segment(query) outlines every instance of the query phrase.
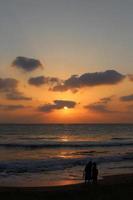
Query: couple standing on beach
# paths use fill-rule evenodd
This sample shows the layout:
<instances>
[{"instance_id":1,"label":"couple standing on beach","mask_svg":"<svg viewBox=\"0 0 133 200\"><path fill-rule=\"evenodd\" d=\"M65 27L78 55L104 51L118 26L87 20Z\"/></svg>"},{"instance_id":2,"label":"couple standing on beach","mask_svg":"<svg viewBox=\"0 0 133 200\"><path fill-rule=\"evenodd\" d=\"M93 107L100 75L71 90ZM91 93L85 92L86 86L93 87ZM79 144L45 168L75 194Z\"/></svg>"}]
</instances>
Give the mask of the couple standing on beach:
<instances>
[{"instance_id":1,"label":"couple standing on beach","mask_svg":"<svg viewBox=\"0 0 133 200\"><path fill-rule=\"evenodd\" d=\"M85 183L89 183L91 180L93 183L97 183L98 171L97 166L95 162L92 163L92 161L89 161L85 167L84 171Z\"/></svg>"}]
</instances>

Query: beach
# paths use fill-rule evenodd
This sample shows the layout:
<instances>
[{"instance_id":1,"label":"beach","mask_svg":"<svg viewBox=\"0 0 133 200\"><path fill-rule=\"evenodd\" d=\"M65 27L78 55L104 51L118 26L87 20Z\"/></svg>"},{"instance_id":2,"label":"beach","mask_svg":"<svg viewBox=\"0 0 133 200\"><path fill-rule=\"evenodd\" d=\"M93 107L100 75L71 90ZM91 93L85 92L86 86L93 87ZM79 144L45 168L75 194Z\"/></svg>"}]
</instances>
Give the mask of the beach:
<instances>
[{"instance_id":1,"label":"beach","mask_svg":"<svg viewBox=\"0 0 133 200\"><path fill-rule=\"evenodd\" d=\"M1 187L0 190L0 199L5 200L3 199L15 200L19 199L38 200L44 199L48 200L55 199L60 200L64 200L69 199L69 200L73 199L81 200L79 199L102 200L112 200L116 199L129 200L133 199L133 174L129 174L125 175L121 175L107 176L103 178L103 180L98 181L98 185L89 184L91 185L85 185L84 183L71 185L62 186L40 187Z\"/></svg>"}]
</instances>

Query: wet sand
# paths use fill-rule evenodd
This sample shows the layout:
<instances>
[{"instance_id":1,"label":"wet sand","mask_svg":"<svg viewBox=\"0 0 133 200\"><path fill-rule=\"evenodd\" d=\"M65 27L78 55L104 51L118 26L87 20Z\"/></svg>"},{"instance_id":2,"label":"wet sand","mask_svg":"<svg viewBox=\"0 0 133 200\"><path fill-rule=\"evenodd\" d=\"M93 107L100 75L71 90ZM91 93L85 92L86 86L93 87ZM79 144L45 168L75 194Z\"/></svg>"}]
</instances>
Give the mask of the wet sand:
<instances>
[{"instance_id":1,"label":"wet sand","mask_svg":"<svg viewBox=\"0 0 133 200\"><path fill-rule=\"evenodd\" d=\"M125 175L120 175L110 176L104 177L104 179L99 181L97 185L93 185L93 184L89 185L85 185L84 183L79 184L62 186L46 187L0 187L0 199L2 200L6 199L13 200L53 200L53 199L60 200L85 200L83 199L92 200L116 200L114 199L121 200L132 200L133 198L133 174L129 174Z\"/></svg>"}]
</instances>

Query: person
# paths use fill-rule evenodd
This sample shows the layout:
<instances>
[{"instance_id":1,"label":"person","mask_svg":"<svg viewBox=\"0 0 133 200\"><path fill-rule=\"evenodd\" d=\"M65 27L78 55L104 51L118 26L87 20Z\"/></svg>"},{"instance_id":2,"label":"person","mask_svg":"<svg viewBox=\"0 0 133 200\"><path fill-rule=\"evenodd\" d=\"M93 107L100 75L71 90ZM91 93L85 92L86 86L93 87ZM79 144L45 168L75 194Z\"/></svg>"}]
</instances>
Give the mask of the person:
<instances>
[{"instance_id":1,"label":"person","mask_svg":"<svg viewBox=\"0 0 133 200\"><path fill-rule=\"evenodd\" d=\"M89 161L85 167L84 172L85 183L89 183L92 178L92 161Z\"/></svg>"},{"instance_id":2,"label":"person","mask_svg":"<svg viewBox=\"0 0 133 200\"><path fill-rule=\"evenodd\" d=\"M94 184L97 184L98 175L98 171L96 162L95 161L92 165L92 179Z\"/></svg>"}]
</instances>

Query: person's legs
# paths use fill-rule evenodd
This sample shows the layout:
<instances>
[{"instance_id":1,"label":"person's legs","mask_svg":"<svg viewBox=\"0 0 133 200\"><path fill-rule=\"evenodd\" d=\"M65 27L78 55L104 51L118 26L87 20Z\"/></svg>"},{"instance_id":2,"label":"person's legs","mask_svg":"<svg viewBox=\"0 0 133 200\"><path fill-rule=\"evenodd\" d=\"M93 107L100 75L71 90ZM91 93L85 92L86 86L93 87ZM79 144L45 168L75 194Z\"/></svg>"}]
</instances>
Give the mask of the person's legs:
<instances>
[{"instance_id":1,"label":"person's legs","mask_svg":"<svg viewBox=\"0 0 133 200\"><path fill-rule=\"evenodd\" d=\"M93 179L93 184L97 184L97 177L96 177L94 178Z\"/></svg>"},{"instance_id":2,"label":"person's legs","mask_svg":"<svg viewBox=\"0 0 133 200\"><path fill-rule=\"evenodd\" d=\"M87 182L87 176L85 174L85 185Z\"/></svg>"}]
</instances>

